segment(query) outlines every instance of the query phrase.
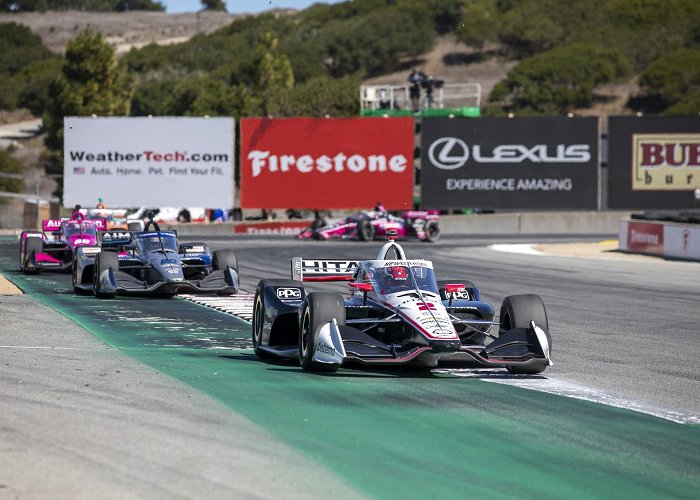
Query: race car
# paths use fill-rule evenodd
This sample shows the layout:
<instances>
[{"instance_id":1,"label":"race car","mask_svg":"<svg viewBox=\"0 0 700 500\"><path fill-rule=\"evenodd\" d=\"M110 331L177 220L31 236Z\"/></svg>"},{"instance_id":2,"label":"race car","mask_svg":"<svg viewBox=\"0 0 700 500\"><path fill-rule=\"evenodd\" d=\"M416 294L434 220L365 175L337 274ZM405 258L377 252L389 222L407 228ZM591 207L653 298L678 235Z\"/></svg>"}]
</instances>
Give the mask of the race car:
<instances>
[{"instance_id":1,"label":"race car","mask_svg":"<svg viewBox=\"0 0 700 500\"><path fill-rule=\"evenodd\" d=\"M87 245L95 245L97 231L106 229L105 219L83 220L64 219L46 219L42 221L42 231L32 230L23 231L20 236L19 245L19 268L25 273L39 272L43 270L53 270L67 272L71 270L74 251L77 247Z\"/></svg>"},{"instance_id":2,"label":"race car","mask_svg":"<svg viewBox=\"0 0 700 500\"><path fill-rule=\"evenodd\" d=\"M435 210L421 211L413 210L403 212L401 217L393 215L385 211L372 211L359 211L344 219L336 221L328 221L318 218L307 228L302 231L297 237L301 239L308 239L325 240L333 238L342 238L366 241L377 239L383 239L388 231L395 230L397 239L405 239L416 236L420 241L435 242L440 237L439 216L439 211Z\"/></svg>"},{"instance_id":3,"label":"race car","mask_svg":"<svg viewBox=\"0 0 700 500\"><path fill-rule=\"evenodd\" d=\"M420 259L407 259L401 245L389 240L381 249L375 260L309 260L298 257L292 260L292 280L265 279L260 281L255 292L252 325L253 348L259 358L279 357L298 360L303 370L314 372L334 372L344 365L412 365L434 367L442 363L465 363L485 367L504 367L513 374L534 374L543 372L552 363L550 358L551 342L547 314L542 299L534 294L512 295L503 299L499 321L494 320L494 306L480 300L480 291L469 281L436 281L432 262ZM307 292L303 282L324 282L349 280L349 296L328 292Z\"/></svg>"},{"instance_id":4,"label":"race car","mask_svg":"<svg viewBox=\"0 0 700 500\"><path fill-rule=\"evenodd\" d=\"M236 293L238 289L238 265L234 250L220 250L212 252L207 244L199 242L178 244L175 231L161 231L159 227L152 228L148 223L144 231L107 231L98 233L99 245L80 247L75 253L73 268L73 288L76 293L92 293L99 298L112 298L119 293L138 294L154 294L171 296L179 292L214 292L224 295Z\"/></svg>"}]
</instances>

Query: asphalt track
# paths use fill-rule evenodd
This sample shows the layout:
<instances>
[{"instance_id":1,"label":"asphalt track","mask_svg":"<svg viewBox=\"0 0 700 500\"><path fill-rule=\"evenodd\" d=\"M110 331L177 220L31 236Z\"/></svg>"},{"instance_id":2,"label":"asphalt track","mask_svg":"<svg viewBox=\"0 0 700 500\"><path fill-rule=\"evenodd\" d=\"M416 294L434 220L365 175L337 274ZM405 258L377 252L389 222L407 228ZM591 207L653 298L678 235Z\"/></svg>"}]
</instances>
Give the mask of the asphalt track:
<instances>
[{"instance_id":1,"label":"asphalt track","mask_svg":"<svg viewBox=\"0 0 700 500\"><path fill-rule=\"evenodd\" d=\"M15 242L0 244L3 272L39 301L71 318L102 341L126 380L131 372L168 389L154 398L151 387L130 395L151 420L174 419L165 429L121 422L124 435L98 434L101 412L94 413L84 446L106 445L83 453L94 461L115 462L114 453L143 467L112 466L102 481L116 497L173 496L177 484L183 497L221 497L235 493L243 497L276 497L286 487L286 497L367 496L377 498L515 497L638 498L694 497L700 489L700 425L682 425L635 411L438 372L343 370L331 377L304 374L293 363L262 363L249 350L249 323L182 300L120 298L109 302L71 294L69 276L48 275L25 277L13 272ZM506 294L540 293L548 307L555 365L545 373L548 380L568 382L690 414L700 415L700 352L699 264L653 260L638 261L503 254L485 247L494 239L446 238L434 245L406 243L408 256L433 259L439 279L472 279L482 291L481 297L498 305ZM261 277L288 277L290 257L373 258L380 245L345 242L299 242L274 238L209 240L214 248L233 247L238 253L243 288L251 290ZM18 421L20 414L41 426L41 407L55 408L55 400L26 402L31 386L22 386L7 367L21 371L31 381L33 372L62 373L55 354L28 356L15 363L17 350L4 345L0 349L2 397L11 402L10 420L1 415L3 443L39 454L42 443ZM95 395L90 385L106 382L98 378L70 391L85 404L109 401L114 412L130 403L121 393L109 395L114 382ZM149 443L151 433L181 437L193 428L186 444L174 446L170 454L124 445L138 438ZM6 462L0 457L0 490L35 492L19 472L5 479ZM233 449L246 457L254 456L256 466L237 464ZM56 411L70 429L74 407ZM200 455L215 440L218 460ZM101 469L87 468L84 475L94 482ZM197 421L196 410L209 414L213 423ZM125 474L134 481L130 488L116 482ZM185 460L187 445L200 460ZM95 357L95 351L82 350L79 358ZM209 491L186 486L207 483ZM74 440L84 439L79 429L73 429ZM90 496L78 487L71 496ZM185 384L158 378L162 373ZM228 477L220 470L238 466ZM29 313L40 308L26 304ZM157 460L170 464L159 469ZM47 496L60 497L50 488Z\"/></svg>"}]
</instances>

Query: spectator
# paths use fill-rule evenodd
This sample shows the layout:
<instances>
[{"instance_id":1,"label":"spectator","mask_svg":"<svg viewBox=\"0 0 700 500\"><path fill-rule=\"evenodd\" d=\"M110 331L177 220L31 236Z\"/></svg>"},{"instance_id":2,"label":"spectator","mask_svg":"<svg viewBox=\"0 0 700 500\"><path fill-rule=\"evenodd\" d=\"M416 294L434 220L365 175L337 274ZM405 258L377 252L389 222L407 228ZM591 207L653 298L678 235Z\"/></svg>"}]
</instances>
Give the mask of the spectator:
<instances>
[{"instance_id":1,"label":"spectator","mask_svg":"<svg viewBox=\"0 0 700 500\"><path fill-rule=\"evenodd\" d=\"M190 223L191 221L191 215L190 211L186 208L182 208L179 212L177 216L176 220L181 223Z\"/></svg>"},{"instance_id":2,"label":"spectator","mask_svg":"<svg viewBox=\"0 0 700 500\"><path fill-rule=\"evenodd\" d=\"M83 220L85 219L85 215L81 212L81 205L77 204L75 207L71 217L72 220Z\"/></svg>"},{"instance_id":3,"label":"spectator","mask_svg":"<svg viewBox=\"0 0 700 500\"><path fill-rule=\"evenodd\" d=\"M379 108L382 109L390 109L391 107L391 101L388 94L387 89L383 88L381 88L379 92L380 99L379 100Z\"/></svg>"},{"instance_id":4,"label":"spectator","mask_svg":"<svg viewBox=\"0 0 700 500\"><path fill-rule=\"evenodd\" d=\"M426 101L426 108L432 108L434 103L433 92L437 82L433 79L432 75L426 75L423 80L422 85L425 89Z\"/></svg>"},{"instance_id":5,"label":"spectator","mask_svg":"<svg viewBox=\"0 0 700 500\"><path fill-rule=\"evenodd\" d=\"M98 202L96 206L96 209L106 209L106 207L104 203L103 204L103 200L100 196L98 199Z\"/></svg>"},{"instance_id":6,"label":"spectator","mask_svg":"<svg viewBox=\"0 0 700 500\"><path fill-rule=\"evenodd\" d=\"M413 68L408 76L408 80L410 84L409 91L409 95L411 100L413 111L414 113L420 111L420 105L421 87L423 79L423 73L416 68Z\"/></svg>"},{"instance_id":7,"label":"spectator","mask_svg":"<svg viewBox=\"0 0 700 500\"><path fill-rule=\"evenodd\" d=\"M211 222L217 223L221 223L226 221L226 214L223 209L219 208L215 208L217 209L212 209L211 214Z\"/></svg>"}]
</instances>

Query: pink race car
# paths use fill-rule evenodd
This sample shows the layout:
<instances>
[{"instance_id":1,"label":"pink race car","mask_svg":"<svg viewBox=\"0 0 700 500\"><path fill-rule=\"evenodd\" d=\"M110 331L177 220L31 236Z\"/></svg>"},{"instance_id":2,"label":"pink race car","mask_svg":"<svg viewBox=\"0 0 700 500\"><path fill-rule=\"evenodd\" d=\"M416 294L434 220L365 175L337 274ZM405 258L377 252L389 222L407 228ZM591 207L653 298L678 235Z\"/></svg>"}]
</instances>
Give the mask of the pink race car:
<instances>
[{"instance_id":1,"label":"pink race car","mask_svg":"<svg viewBox=\"0 0 700 500\"><path fill-rule=\"evenodd\" d=\"M67 272L71 271L74 249L79 246L96 245L97 239L97 231L106 230L106 219L80 220L65 219L46 219L42 221L42 231L31 230L23 231L20 236L20 268L24 273L39 272L45 269Z\"/></svg>"},{"instance_id":2,"label":"pink race car","mask_svg":"<svg viewBox=\"0 0 700 500\"><path fill-rule=\"evenodd\" d=\"M374 239L384 239L388 230L395 230L397 239L406 239L410 237L416 237L420 240L428 242L435 242L440 237L439 216L439 210L420 211L412 210L403 212L401 217L395 216L384 211L360 211L344 219L335 222L318 219L299 234L297 238L324 240L335 238L353 239L363 241L370 241Z\"/></svg>"}]
</instances>

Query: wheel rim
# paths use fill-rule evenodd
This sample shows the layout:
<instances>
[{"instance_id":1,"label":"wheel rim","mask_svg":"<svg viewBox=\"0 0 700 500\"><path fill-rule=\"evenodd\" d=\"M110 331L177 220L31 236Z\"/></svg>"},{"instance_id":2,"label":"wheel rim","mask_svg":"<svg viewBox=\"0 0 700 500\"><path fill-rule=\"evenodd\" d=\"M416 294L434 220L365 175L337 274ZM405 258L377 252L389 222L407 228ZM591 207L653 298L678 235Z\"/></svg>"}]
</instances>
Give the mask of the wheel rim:
<instances>
[{"instance_id":1,"label":"wheel rim","mask_svg":"<svg viewBox=\"0 0 700 500\"><path fill-rule=\"evenodd\" d=\"M301 353L302 357L306 357L307 355L309 335L310 335L310 319L309 314L307 309L304 314L303 325L302 323L301 342Z\"/></svg>"},{"instance_id":2,"label":"wheel rim","mask_svg":"<svg viewBox=\"0 0 700 500\"><path fill-rule=\"evenodd\" d=\"M254 315L254 323L255 327L253 339L254 348L258 348L261 344L262 336L263 323L262 318L262 312L261 301L259 297L255 304Z\"/></svg>"}]
</instances>

